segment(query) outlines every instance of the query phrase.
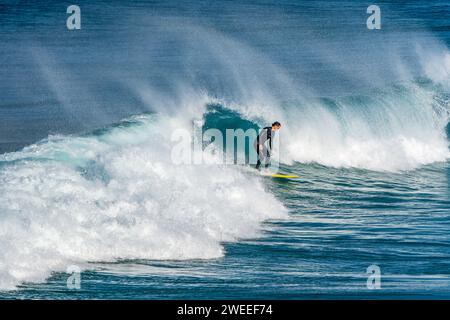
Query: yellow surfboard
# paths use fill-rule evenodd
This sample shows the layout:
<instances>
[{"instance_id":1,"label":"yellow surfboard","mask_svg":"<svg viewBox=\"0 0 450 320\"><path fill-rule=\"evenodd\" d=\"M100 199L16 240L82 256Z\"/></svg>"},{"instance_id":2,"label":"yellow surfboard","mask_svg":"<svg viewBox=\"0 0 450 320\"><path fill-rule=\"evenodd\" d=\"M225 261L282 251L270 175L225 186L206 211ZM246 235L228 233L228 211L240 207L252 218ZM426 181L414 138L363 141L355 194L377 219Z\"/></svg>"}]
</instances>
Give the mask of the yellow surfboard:
<instances>
[{"instance_id":1,"label":"yellow surfboard","mask_svg":"<svg viewBox=\"0 0 450 320\"><path fill-rule=\"evenodd\" d=\"M299 176L297 175L286 174L276 173L272 174L268 173L270 174L262 174L269 177L277 178L281 178L290 179L299 178Z\"/></svg>"}]
</instances>

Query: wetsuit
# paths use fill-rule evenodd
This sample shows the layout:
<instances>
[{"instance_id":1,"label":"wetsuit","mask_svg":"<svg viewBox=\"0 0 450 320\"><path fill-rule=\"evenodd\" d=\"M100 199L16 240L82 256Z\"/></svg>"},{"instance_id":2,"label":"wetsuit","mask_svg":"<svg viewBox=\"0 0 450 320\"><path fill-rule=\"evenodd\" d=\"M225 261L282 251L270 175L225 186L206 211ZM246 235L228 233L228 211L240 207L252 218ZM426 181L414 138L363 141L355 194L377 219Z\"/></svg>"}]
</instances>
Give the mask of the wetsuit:
<instances>
[{"instance_id":1,"label":"wetsuit","mask_svg":"<svg viewBox=\"0 0 450 320\"><path fill-rule=\"evenodd\" d=\"M261 131L256 140L254 144L254 147L257 152L258 156L257 164L256 165L256 169L260 170L259 169L262 163L263 161L264 163L266 168L269 166L270 162L270 158L272 147L272 139L275 133L275 131L273 131L271 127L266 127L261 130ZM269 149L267 148L265 144L268 140L269 144ZM259 146L261 145L262 146L261 151L259 147Z\"/></svg>"}]
</instances>

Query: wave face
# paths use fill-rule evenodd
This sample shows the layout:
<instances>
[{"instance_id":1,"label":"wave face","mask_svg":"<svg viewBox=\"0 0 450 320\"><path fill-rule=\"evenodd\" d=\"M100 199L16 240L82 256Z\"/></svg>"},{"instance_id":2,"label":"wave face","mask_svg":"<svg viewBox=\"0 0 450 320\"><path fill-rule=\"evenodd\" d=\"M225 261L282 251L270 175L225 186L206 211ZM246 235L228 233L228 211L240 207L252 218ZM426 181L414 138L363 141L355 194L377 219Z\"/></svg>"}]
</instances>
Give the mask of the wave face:
<instances>
[{"instance_id":1,"label":"wave face","mask_svg":"<svg viewBox=\"0 0 450 320\"><path fill-rule=\"evenodd\" d=\"M246 175L235 168L203 165L173 165L170 157L171 141L165 134L171 127L180 128L180 123L175 124L174 119L155 115L144 115L127 120L112 128L82 137L54 136L19 152L6 154L0 157L0 237L2 257L0 265L0 289L10 289L24 281L43 281L53 271L64 271L70 263L83 266L86 261L112 261L118 259L200 259L220 257L224 254L221 242L256 236L261 221L271 218L283 218L286 213L284 208L263 186L258 178Z\"/></svg>"}]
</instances>

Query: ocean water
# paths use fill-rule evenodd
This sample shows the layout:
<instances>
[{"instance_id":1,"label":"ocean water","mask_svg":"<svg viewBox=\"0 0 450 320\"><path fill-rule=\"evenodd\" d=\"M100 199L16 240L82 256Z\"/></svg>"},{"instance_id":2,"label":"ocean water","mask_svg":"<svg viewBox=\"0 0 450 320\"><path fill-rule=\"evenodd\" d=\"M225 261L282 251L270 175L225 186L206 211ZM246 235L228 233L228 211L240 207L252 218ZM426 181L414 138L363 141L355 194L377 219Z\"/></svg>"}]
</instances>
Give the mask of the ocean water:
<instances>
[{"instance_id":1,"label":"ocean water","mask_svg":"<svg viewBox=\"0 0 450 320\"><path fill-rule=\"evenodd\" d=\"M73 3L46 1L31 3L9 0L0 3L0 299L450 299L450 167L449 163L450 111L450 5L444 1L380 1L381 30L367 30L367 1L77 1L81 9L81 30L66 30L67 7ZM300 179L282 180L259 176L246 166L204 163L179 165L173 162L173 132L256 128L268 125L275 120L281 121L279 156L280 171L298 174ZM80 270L80 288L67 285L71 270ZM204 157L216 159L218 152Z\"/></svg>"}]
</instances>

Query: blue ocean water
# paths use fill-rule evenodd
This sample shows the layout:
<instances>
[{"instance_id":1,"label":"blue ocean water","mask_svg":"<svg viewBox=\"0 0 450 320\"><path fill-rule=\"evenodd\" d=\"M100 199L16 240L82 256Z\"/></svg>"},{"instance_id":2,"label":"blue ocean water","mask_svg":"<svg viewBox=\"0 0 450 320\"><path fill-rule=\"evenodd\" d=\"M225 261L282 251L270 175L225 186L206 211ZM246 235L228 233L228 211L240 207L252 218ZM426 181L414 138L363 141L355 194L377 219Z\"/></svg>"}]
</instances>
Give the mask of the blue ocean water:
<instances>
[{"instance_id":1,"label":"blue ocean water","mask_svg":"<svg viewBox=\"0 0 450 320\"><path fill-rule=\"evenodd\" d=\"M66 24L68 2L40 1L32 4L9 0L0 5L0 255L0 298L67 299L418 299L449 299L450 285L450 168L449 164L450 66L450 5L444 1L380 1L381 30L367 30L367 1L80 1L82 30L67 31ZM259 176L240 166L200 165L173 165L171 157L171 133L178 128L229 129L263 127L277 119L284 124L279 134L281 171L299 174L298 180L279 180ZM369 289L367 268L373 265L380 267L380 289ZM67 287L70 265L81 268L80 289Z\"/></svg>"}]
</instances>

